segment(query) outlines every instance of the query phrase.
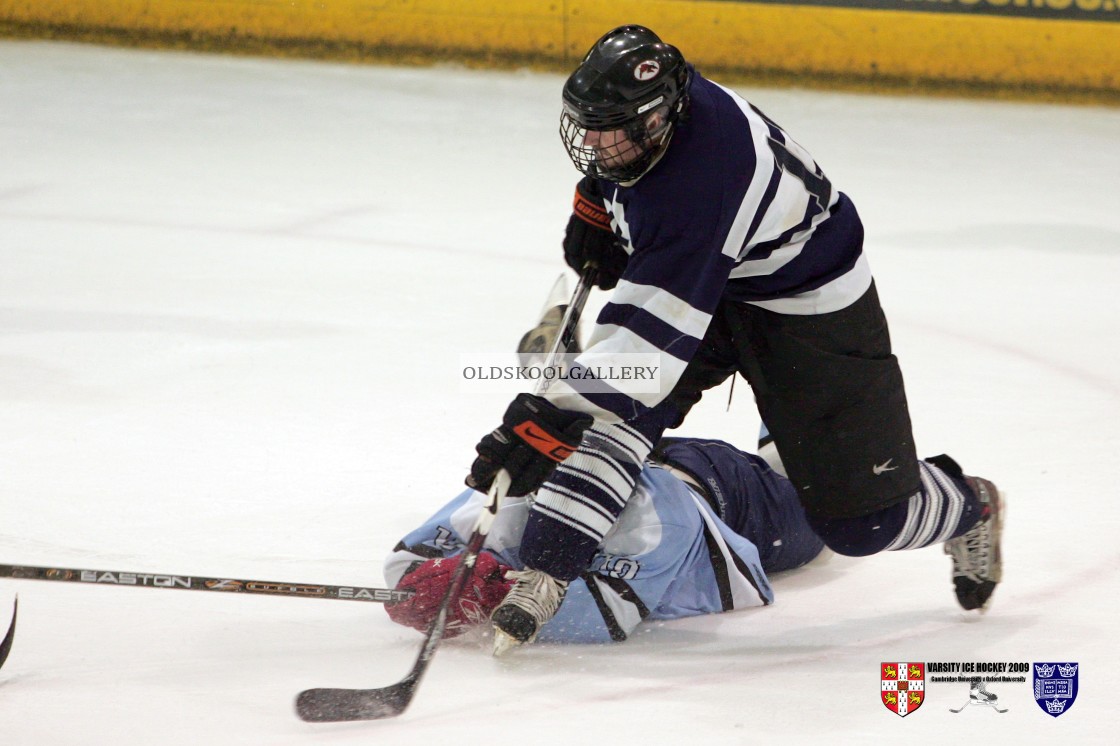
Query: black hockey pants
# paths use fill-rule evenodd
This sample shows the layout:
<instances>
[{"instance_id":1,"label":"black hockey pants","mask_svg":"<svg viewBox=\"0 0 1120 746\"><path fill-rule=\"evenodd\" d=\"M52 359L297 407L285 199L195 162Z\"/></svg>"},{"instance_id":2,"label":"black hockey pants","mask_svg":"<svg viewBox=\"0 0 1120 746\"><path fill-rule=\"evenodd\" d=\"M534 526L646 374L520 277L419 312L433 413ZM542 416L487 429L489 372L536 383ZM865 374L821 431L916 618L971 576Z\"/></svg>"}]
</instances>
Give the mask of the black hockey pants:
<instances>
[{"instance_id":1,"label":"black hockey pants","mask_svg":"<svg viewBox=\"0 0 1120 746\"><path fill-rule=\"evenodd\" d=\"M783 315L739 302L723 302L716 311L702 344L664 405L676 411L676 421L669 424L675 428L705 391L719 384L738 371L750 382L760 414L770 431L788 473L810 518L848 518L862 516L901 502L920 490L918 465L902 377L897 359L891 352L887 323L874 284L858 301L839 311L816 315Z\"/></svg>"}]
</instances>

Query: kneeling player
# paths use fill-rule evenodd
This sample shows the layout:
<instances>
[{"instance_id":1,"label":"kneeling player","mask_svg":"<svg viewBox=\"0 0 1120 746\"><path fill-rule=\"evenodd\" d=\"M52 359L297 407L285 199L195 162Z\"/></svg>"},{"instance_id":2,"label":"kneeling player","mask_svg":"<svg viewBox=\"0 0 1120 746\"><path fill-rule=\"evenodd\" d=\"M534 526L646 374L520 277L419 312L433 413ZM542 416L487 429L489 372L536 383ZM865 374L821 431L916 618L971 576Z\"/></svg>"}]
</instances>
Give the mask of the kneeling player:
<instances>
[{"instance_id":1,"label":"kneeling player","mask_svg":"<svg viewBox=\"0 0 1120 746\"><path fill-rule=\"evenodd\" d=\"M792 484L775 474L762 458L742 452L721 441L677 438L663 440L648 460L617 524L608 532L590 566L560 594L525 595L520 602L552 604L554 613L521 615L535 627L525 631L524 639L576 643L622 641L643 620L663 620L771 604L774 596L766 574L800 567L821 553L823 542L810 530ZM398 589L415 591L413 598L386 607L392 620L425 632L438 610L453 571L486 496L468 488L400 542L384 563L387 582ZM485 623L522 575L518 552L531 501L532 496L504 500L467 587L449 612L447 636L459 634L471 625ZM494 651L498 655L520 643L495 630ZM538 629L532 618L551 619ZM580 450L593 450L593 441L585 441ZM502 608L516 607L519 599L512 598Z\"/></svg>"}]
</instances>

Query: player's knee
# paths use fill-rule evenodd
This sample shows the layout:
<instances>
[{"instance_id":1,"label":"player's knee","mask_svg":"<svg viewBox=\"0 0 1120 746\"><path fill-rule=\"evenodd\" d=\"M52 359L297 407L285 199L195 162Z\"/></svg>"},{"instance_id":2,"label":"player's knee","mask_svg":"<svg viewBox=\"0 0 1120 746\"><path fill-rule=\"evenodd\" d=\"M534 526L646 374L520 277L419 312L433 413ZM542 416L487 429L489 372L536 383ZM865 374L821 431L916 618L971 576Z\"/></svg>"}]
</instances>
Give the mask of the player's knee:
<instances>
[{"instance_id":1,"label":"player's knee","mask_svg":"<svg viewBox=\"0 0 1120 746\"><path fill-rule=\"evenodd\" d=\"M897 537L901 527L901 521L905 520L905 508L900 512L894 506L868 515L848 518L810 518L810 523L813 529L829 548L838 554L855 557L874 555L882 551Z\"/></svg>"}]
</instances>

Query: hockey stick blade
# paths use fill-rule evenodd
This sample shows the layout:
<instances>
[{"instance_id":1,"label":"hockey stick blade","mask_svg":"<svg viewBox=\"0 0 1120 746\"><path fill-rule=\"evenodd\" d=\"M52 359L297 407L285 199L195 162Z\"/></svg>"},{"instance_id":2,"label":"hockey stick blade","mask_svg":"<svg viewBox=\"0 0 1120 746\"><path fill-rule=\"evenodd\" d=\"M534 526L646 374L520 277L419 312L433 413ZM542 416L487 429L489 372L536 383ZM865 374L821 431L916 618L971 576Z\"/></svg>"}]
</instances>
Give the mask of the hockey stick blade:
<instances>
[{"instance_id":1,"label":"hockey stick blade","mask_svg":"<svg viewBox=\"0 0 1120 746\"><path fill-rule=\"evenodd\" d=\"M450 605L458 599L473 569L500 497L508 488L508 476L503 470L495 480L496 487L491 490L490 519L486 518L488 511L484 510L463 554L463 558L455 570L436 616L432 622L411 671L401 681L387 687L372 689L319 688L301 691L296 700L296 714L306 722L339 722L383 719L398 716L407 709L420 682L444 636Z\"/></svg>"},{"instance_id":2,"label":"hockey stick blade","mask_svg":"<svg viewBox=\"0 0 1120 746\"><path fill-rule=\"evenodd\" d=\"M502 498L509 489L510 479L504 468L496 476L488 496L488 501L480 515L458 565L455 569L438 611L429 628L423 644L410 672L397 683L387 687L372 689L320 688L301 691L296 700L297 715L306 722L333 722L383 719L398 716L407 709L419 684L444 636L451 604L457 602L469 578Z\"/></svg>"},{"instance_id":3,"label":"hockey stick blade","mask_svg":"<svg viewBox=\"0 0 1120 746\"><path fill-rule=\"evenodd\" d=\"M297 713L302 720L309 722L338 722L385 719L401 715L410 704L419 678L411 675L396 684L378 689L364 689L320 688L305 690L298 695L296 705Z\"/></svg>"},{"instance_id":4,"label":"hockey stick blade","mask_svg":"<svg viewBox=\"0 0 1120 746\"><path fill-rule=\"evenodd\" d=\"M2 667L7 659L13 644L18 612L18 595L14 602L12 619L8 630L0 645L0 667Z\"/></svg>"}]
</instances>

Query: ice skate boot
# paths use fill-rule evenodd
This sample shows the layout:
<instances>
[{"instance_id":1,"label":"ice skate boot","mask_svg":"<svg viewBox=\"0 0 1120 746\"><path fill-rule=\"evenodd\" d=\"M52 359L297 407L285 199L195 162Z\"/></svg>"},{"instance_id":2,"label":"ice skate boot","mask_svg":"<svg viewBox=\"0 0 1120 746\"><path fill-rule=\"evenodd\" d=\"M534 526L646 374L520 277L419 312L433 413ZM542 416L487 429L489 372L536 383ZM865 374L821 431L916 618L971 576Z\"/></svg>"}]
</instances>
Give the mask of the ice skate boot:
<instances>
[{"instance_id":1,"label":"ice skate boot","mask_svg":"<svg viewBox=\"0 0 1120 746\"><path fill-rule=\"evenodd\" d=\"M966 482L975 493L981 505L981 519L965 533L945 543L945 552L952 557L953 580L958 601L964 609L986 611L990 599L1002 576L1001 542L1002 524L1006 507L1002 495L992 482L978 477L965 477Z\"/></svg>"},{"instance_id":2,"label":"ice skate boot","mask_svg":"<svg viewBox=\"0 0 1120 746\"><path fill-rule=\"evenodd\" d=\"M493 652L494 656L501 656L510 650L535 640L541 627L555 615L566 594L568 582L558 580L545 573L529 569L521 571L510 571L505 577L515 580L515 585L491 616L494 631Z\"/></svg>"},{"instance_id":3,"label":"ice skate boot","mask_svg":"<svg viewBox=\"0 0 1120 746\"><path fill-rule=\"evenodd\" d=\"M972 686L970 692L970 699L979 704L995 704L998 699L996 695L987 691L985 683L981 682Z\"/></svg>"}]
</instances>

